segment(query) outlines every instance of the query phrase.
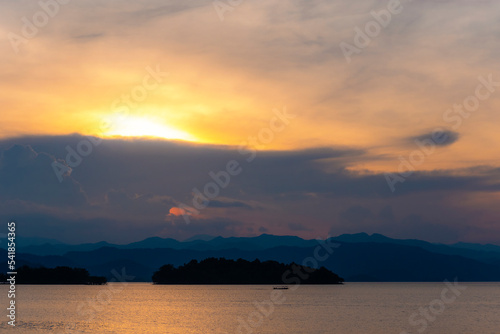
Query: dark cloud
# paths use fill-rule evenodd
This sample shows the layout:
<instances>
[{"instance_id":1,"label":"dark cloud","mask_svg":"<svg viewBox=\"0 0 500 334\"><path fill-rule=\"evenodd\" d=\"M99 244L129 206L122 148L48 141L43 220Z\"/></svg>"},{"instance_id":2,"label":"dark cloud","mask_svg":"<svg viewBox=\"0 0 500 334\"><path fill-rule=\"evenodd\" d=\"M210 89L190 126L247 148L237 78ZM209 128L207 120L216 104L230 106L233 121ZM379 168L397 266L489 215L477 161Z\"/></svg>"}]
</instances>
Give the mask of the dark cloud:
<instances>
[{"instance_id":1,"label":"dark cloud","mask_svg":"<svg viewBox=\"0 0 500 334\"><path fill-rule=\"evenodd\" d=\"M143 8L136 10L130 14L132 19L150 19L158 17L163 17L175 15L194 10L203 7L212 6L212 0L186 0L181 2L170 0L165 1L153 1L143 5Z\"/></svg>"},{"instance_id":2,"label":"dark cloud","mask_svg":"<svg viewBox=\"0 0 500 334\"><path fill-rule=\"evenodd\" d=\"M29 212L32 223L59 225L69 235L96 221L102 222L102 235L112 235L112 230L139 230L143 225L145 234L171 236L186 238L192 234L235 235L248 233L249 229L273 233L282 226L300 234L322 230L331 224L332 217L336 222L332 232L392 232L407 235L416 229L401 227L438 224L430 230L439 231L441 238L462 235L468 222L459 219L469 213L466 208L456 208L449 198L468 194L500 191L500 169L484 166L460 170L416 172L401 183L395 193L391 192L382 173L359 173L346 169L352 160L359 162L370 157L365 151L346 148L320 148L292 151L277 151L257 152L254 161L247 162L248 152L241 155L237 148L166 141L136 140L104 140L59 182L51 166L55 159L66 159L67 147L76 148L85 137L74 135L57 137L27 137L0 141L2 156L0 170L0 195L9 205L3 208L4 219L20 217ZM169 215L170 208L183 204L191 206L195 189L203 193L205 184L214 183L213 174L226 173L227 162L236 160L242 169L241 173L230 178L226 187L220 187L219 195L208 202L209 207L190 217L190 224L186 224L182 216ZM451 234L447 232L452 221L439 218L445 216L461 222ZM483 218L488 224L498 216L493 207ZM419 221L404 218L419 214L423 219ZM216 214L223 215L230 211L233 216L212 216ZM214 210L217 208L231 208L231 210ZM40 227L41 234L49 232Z\"/></svg>"},{"instance_id":3,"label":"dark cloud","mask_svg":"<svg viewBox=\"0 0 500 334\"><path fill-rule=\"evenodd\" d=\"M253 210L252 206L246 203L241 201L221 200L211 200L208 205L209 207L218 208L243 208Z\"/></svg>"},{"instance_id":4,"label":"dark cloud","mask_svg":"<svg viewBox=\"0 0 500 334\"><path fill-rule=\"evenodd\" d=\"M87 204L87 198L80 184L71 177L65 177L64 182L59 182L53 170L52 164L56 159L51 155L44 153L37 153L30 145L14 145L2 152L0 163L0 195L5 199L13 199L29 201L37 203L59 207L68 206L82 206Z\"/></svg>"},{"instance_id":5,"label":"dark cloud","mask_svg":"<svg viewBox=\"0 0 500 334\"><path fill-rule=\"evenodd\" d=\"M186 224L182 218L179 218L166 223L164 229L159 233L165 235L170 235L174 233L180 238L187 236L192 236L196 234L203 234L226 237L238 235L247 230L248 226L237 220L224 218L204 219L193 220L190 224Z\"/></svg>"},{"instance_id":6,"label":"dark cloud","mask_svg":"<svg viewBox=\"0 0 500 334\"><path fill-rule=\"evenodd\" d=\"M456 132L449 130L437 129L430 132L417 136L408 138L408 141L413 144L418 143L429 143L435 146L448 146L456 142L460 138L460 134Z\"/></svg>"},{"instance_id":7,"label":"dark cloud","mask_svg":"<svg viewBox=\"0 0 500 334\"><path fill-rule=\"evenodd\" d=\"M61 212L49 211L27 205L19 204L19 210L8 214L5 209L0 214L1 221L13 220L17 220L16 229L17 234L24 237L43 237L60 240L65 242L72 243L93 242L106 241L116 243L120 243L137 241L158 234L165 229L165 222L161 221L153 221L146 219L117 219L113 217L104 217L98 211L90 214L83 214L80 212Z\"/></svg>"},{"instance_id":8,"label":"dark cloud","mask_svg":"<svg viewBox=\"0 0 500 334\"><path fill-rule=\"evenodd\" d=\"M120 212L121 214L126 213L133 215L133 216L141 213L145 216L152 216L161 217L173 207L177 205L176 201L172 198L168 196L158 196L151 194L129 194L123 191L109 190L105 197L107 206L114 211Z\"/></svg>"},{"instance_id":9,"label":"dark cloud","mask_svg":"<svg viewBox=\"0 0 500 334\"><path fill-rule=\"evenodd\" d=\"M340 213L339 216L340 220L348 224L351 224L360 225L364 223L368 220L373 218L373 214L372 214L371 210L361 206L353 206Z\"/></svg>"},{"instance_id":10,"label":"dark cloud","mask_svg":"<svg viewBox=\"0 0 500 334\"><path fill-rule=\"evenodd\" d=\"M395 219L392 207L390 205L386 205L388 206L383 207L377 216L377 218L384 222L389 223L395 222L394 221Z\"/></svg>"},{"instance_id":11,"label":"dark cloud","mask_svg":"<svg viewBox=\"0 0 500 334\"><path fill-rule=\"evenodd\" d=\"M296 223L290 223L289 222L288 227L291 231L312 231L313 229L307 227L302 224Z\"/></svg>"}]
</instances>

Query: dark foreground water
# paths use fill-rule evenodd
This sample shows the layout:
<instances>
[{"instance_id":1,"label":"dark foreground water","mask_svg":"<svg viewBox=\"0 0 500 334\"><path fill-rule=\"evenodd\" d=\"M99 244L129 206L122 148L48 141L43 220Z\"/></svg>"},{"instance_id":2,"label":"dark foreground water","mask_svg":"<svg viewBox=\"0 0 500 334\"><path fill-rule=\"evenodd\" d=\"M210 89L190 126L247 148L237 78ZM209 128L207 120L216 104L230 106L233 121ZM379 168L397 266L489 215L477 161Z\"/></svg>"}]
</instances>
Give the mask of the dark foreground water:
<instances>
[{"instance_id":1,"label":"dark foreground water","mask_svg":"<svg viewBox=\"0 0 500 334\"><path fill-rule=\"evenodd\" d=\"M461 283L452 288L444 283L348 283L342 286L300 286L295 290L273 290L271 286L158 286L140 283L114 283L102 286L17 286L16 311L16 328L7 325L8 286L0 286L2 309L1 333L115 333L119 334L138 333L267 333L271 334L328 333L396 333L468 333L500 333L500 283Z\"/></svg>"}]
</instances>

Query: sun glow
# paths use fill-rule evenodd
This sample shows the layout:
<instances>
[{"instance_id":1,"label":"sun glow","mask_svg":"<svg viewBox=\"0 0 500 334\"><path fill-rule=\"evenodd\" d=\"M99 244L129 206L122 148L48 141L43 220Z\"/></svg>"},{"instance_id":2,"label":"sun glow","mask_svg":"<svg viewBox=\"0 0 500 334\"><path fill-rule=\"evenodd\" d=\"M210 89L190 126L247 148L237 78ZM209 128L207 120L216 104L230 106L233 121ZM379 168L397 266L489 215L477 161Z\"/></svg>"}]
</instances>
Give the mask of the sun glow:
<instances>
[{"instance_id":1,"label":"sun glow","mask_svg":"<svg viewBox=\"0 0 500 334\"><path fill-rule=\"evenodd\" d=\"M195 137L188 133L165 125L160 121L152 118L132 116L120 116L118 117L114 117L109 123L109 130L105 131L105 136L114 137L147 137L182 140L189 141L196 141Z\"/></svg>"}]
</instances>

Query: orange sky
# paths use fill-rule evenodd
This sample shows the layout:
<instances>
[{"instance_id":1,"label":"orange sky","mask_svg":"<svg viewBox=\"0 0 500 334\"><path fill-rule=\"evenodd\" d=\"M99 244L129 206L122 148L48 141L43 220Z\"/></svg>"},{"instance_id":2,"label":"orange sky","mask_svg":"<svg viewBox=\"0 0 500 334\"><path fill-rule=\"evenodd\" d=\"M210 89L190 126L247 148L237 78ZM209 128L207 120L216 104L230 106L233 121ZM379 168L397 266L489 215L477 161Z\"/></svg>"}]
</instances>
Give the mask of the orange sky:
<instances>
[{"instance_id":1,"label":"orange sky","mask_svg":"<svg viewBox=\"0 0 500 334\"><path fill-rule=\"evenodd\" d=\"M251 145L263 151L275 152L322 148L363 152L362 156L352 155L341 159L343 168L357 175L372 175L398 171L401 162L421 154L423 161L413 167L417 170L450 175L472 175L471 167L498 168L500 104L499 34L500 2L492 0L472 1L402 1L401 9L383 29L347 61L340 44L356 45L356 31L375 21L372 12L387 11L386 1L246 1L225 14L222 22L211 1L169 2L157 0L140 3L127 0L112 2L90 0L59 5L56 13L31 36L26 37L26 20L30 22L43 10L37 2L20 1L0 3L0 62L1 140L32 135L65 135L74 133L105 137L154 137L236 147L269 129L277 112L293 115L282 131L273 131L272 140ZM444 131L449 138L423 155L416 141L428 140L436 128ZM320 159L321 170L331 173L338 171L338 157ZM479 103L475 111L459 113L449 109L476 99ZM469 195L467 202L473 207L486 206L488 194ZM13 36L24 38L26 43L13 43Z\"/></svg>"},{"instance_id":2,"label":"orange sky","mask_svg":"<svg viewBox=\"0 0 500 334\"><path fill-rule=\"evenodd\" d=\"M424 134L438 127L449 128L454 124L442 120L446 109L472 95L478 83L477 77L491 75L500 81L494 45L496 35L488 21L496 19L497 13L490 7L499 5L490 1L459 5L443 4L429 12L431 4L427 2L405 4L403 11L348 65L337 45L343 41L353 44L354 28L363 26L372 19L363 5L317 4L306 9L317 19L297 16L301 9L274 1L264 4L246 3L231 13L221 22L212 6L184 9L169 15L153 15L140 5L125 1L119 9L92 1L88 3L63 5L55 17L15 53L7 39L2 42L0 56L0 99L3 103L0 137L36 134L154 135L220 144L236 145L266 126L274 108L286 107L298 117L287 129L262 149L292 149L317 146L344 146L369 150L375 156L373 160L353 169L393 170L398 154L408 155L417 147L406 139ZM428 159L421 169L467 167L479 164L497 164L493 154L498 151L498 136L495 125L500 120L500 92L481 102L480 108L457 129L461 139ZM124 125L118 122L114 131L102 131L102 120L115 121L120 108L113 108L113 102L141 86L148 69L157 67L168 74L157 87L147 90L147 96L130 108ZM10 4L2 15L1 32L20 33L22 25L16 17L34 15L41 7L24 4ZM273 21L263 13L290 6L289 16ZM132 132L129 126L139 121L142 125ZM479 42L494 48L477 48ZM375 4L373 10L383 10L384 6Z\"/></svg>"}]
</instances>

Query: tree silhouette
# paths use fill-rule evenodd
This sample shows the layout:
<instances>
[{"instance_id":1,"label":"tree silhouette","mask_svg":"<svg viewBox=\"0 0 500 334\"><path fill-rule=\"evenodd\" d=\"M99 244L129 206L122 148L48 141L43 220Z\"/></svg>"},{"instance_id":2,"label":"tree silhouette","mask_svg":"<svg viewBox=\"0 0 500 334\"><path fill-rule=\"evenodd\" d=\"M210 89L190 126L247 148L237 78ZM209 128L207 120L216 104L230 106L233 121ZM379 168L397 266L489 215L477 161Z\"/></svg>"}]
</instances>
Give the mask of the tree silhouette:
<instances>
[{"instance_id":1,"label":"tree silhouette","mask_svg":"<svg viewBox=\"0 0 500 334\"><path fill-rule=\"evenodd\" d=\"M186 264L177 268L170 264L165 265L153 274L152 279L155 284L283 284L285 276L291 273L301 272L301 283L306 284L341 284L344 280L334 273L323 267L316 269L299 265L294 263L287 265L273 261L268 261L262 262L257 259L251 262L241 259L235 261L222 258L208 258L200 262L193 260Z\"/></svg>"}]
</instances>

